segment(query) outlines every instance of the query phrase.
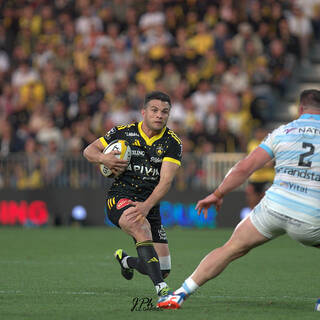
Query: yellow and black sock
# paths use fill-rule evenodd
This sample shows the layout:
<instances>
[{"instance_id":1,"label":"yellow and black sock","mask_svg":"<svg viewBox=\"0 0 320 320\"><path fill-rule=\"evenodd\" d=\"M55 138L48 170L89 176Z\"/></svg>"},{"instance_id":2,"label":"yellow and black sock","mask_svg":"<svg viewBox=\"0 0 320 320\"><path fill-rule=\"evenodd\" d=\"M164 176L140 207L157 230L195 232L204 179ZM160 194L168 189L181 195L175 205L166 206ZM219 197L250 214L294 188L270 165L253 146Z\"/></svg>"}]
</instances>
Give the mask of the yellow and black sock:
<instances>
[{"instance_id":1,"label":"yellow and black sock","mask_svg":"<svg viewBox=\"0 0 320 320\"><path fill-rule=\"evenodd\" d=\"M128 258L128 266L136 269L140 272L149 276L154 284L156 285L164 281L162 275L160 268L159 259L157 254L154 248L153 243L150 239L146 241L136 243L136 248L138 253L138 257L136 261L132 259ZM135 263L135 266L132 265Z\"/></svg>"},{"instance_id":2,"label":"yellow and black sock","mask_svg":"<svg viewBox=\"0 0 320 320\"><path fill-rule=\"evenodd\" d=\"M147 272L145 268L144 263L141 259L137 257L133 257L129 256L127 259L127 263L129 268L131 268L135 269L140 273L144 275L147 275Z\"/></svg>"}]
</instances>

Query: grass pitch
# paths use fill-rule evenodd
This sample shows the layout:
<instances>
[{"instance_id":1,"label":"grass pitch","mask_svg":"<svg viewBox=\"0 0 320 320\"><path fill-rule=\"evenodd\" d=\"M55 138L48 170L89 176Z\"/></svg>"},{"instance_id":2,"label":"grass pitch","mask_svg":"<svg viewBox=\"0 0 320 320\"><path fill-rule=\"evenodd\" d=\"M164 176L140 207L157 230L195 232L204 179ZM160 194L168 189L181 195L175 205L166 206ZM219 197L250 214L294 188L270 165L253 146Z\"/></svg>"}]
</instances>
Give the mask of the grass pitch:
<instances>
[{"instance_id":1,"label":"grass pitch","mask_svg":"<svg viewBox=\"0 0 320 320\"><path fill-rule=\"evenodd\" d=\"M195 320L216 319L265 320L276 319L320 319L320 313L313 311L316 299L320 294L320 279L319 272L320 250L304 247L284 236L254 250L246 256L231 264L228 269L216 279L209 282L187 301L180 310L152 311L132 311L134 298L150 298L152 303L156 305L156 298L153 286L149 279L136 272L132 281L127 281L121 277L118 264L112 256L116 248L125 248L129 254L135 255L133 241L117 229L105 228L65 228L29 229L0 227L0 319L6 320L17 319L43 320L50 319L86 319L190 319ZM190 275L201 259L212 249L223 244L231 234L231 230L201 230L176 228L168 230L172 260L172 271L167 281L172 288L178 288L185 278Z\"/></svg>"}]
</instances>

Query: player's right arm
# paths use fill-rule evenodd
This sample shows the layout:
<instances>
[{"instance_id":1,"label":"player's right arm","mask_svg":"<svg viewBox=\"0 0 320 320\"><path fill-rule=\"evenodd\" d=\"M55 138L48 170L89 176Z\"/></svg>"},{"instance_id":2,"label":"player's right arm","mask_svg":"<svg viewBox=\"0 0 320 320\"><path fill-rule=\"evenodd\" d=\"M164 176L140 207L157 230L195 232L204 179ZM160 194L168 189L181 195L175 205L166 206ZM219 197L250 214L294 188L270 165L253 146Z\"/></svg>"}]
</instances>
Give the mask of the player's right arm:
<instances>
[{"instance_id":1,"label":"player's right arm","mask_svg":"<svg viewBox=\"0 0 320 320\"><path fill-rule=\"evenodd\" d=\"M219 210L222 203L222 199L224 195L235 189L245 182L250 176L253 172L263 167L268 162L272 159L269 153L261 147L258 147L253 151L245 158L241 160L233 167L229 171L222 182L216 190L211 194L197 203L196 209L199 215L203 209L205 217L207 216L207 212L208 208L212 205L216 205L217 210Z\"/></svg>"},{"instance_id":2,"label":"player's right arm","mask_svg":"<svg viewBox=\"0 0 320 320\"><path fill-rule=\"evenodd\" d=\"M109 168L113 173L113 174L117 175L121 173L127 168L128 164L129 163L125 160L118 159L118 158L114 156L121 153L118 151L113 151L107 154L103 154L104 146L100 139L96 140L86 147L83 153L84 157L90 162L99 164L103 164Z\"/></svg>"},{"instance_id":3,"label":"player's right arm","mask_svg":"<svg viewBox=\"0 0 320 320\"><path fill-rule=\"evenodd\" d=\"M241 160L233 167L231 169L227 174L222 182L218 188L220 192L224 195L235 189L245 182L249 178L251 174L257 170L262 168L271 160L271 156L267 151L260 147L258 147L250 153L247 157Z\"/></svg>"}]
</instances>

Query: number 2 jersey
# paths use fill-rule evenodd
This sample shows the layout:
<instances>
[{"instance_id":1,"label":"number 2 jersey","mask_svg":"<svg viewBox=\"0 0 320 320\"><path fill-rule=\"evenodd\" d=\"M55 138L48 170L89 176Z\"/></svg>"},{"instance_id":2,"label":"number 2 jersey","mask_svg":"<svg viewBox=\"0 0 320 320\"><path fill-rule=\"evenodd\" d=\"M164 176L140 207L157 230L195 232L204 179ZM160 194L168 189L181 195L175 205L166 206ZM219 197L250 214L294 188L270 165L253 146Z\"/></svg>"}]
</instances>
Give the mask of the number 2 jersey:
<instances>
[{"instance_id":1,"label":"number 2 jersey","mask_svg":"<svg viewBox=\"0 0 320 320\"><path fill-rule=\"evenodd\" d=\"M126 140L129 144L132 152L130 164L125 172L115 179L108 193L108 197L119 196L127 197L139 201L143 201L147 199L159 182L160 178L160 172L162 163L166 161L181 165L182 149L181 141L173 131L166 127L157 135L150 138L141 130L142 122L122 126L118 126L111 129L105 136L99 139L105 148L111 142L118 139Z\"/></svg>"},{"instance_id":2,"label":"number 2 jersey","mask_svg":"<svg viewBox=\"0 0 320 320\"><path fill-rule=\"evenodd\" d=\"M310 114L302 114L300 118L276 129L270 134L266 138L259 146L267 151L271 157L275 157L275 176L273 184L266 193L265 197L268 207L278 212L293 218L316 225L320 225L320 115Z\"/></svg>"}]
</instances>

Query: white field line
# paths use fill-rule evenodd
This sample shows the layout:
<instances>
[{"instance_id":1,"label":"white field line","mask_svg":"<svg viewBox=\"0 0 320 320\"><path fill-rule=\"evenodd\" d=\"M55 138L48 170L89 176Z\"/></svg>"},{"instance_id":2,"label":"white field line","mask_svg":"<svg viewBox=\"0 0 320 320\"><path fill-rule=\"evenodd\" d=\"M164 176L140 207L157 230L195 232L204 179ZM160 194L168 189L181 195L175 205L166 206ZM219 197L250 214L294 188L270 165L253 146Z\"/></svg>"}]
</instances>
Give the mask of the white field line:
<instances>
[{"instance_id":1,"label":"white field line","mask_svg":"<svg viewBox=\"0 0 320 320\"><path fill-rule=\"evenodd\" d=\"M288 296L243 296L221 295L209 295L211 296L196 294L192 297L195 299L207 299L209 298L215 300L242 300L240 301L247 300L273 300L278 301L283 300L306 301L315 301L318 297L310 297ZM80 291L60 291L52 290L54 291L41 292L41 294L46 295L95 295L99 296L110 295L118 295L113 292ZM26 294L30 295L30 291L26 292L19 290L0 290L0 295L22 295Z\"/></svg>"},{"instance_id":2,"label":"white field line","mask_svg":"<svg viewBox=\"0 0 320 320\"><path fill-rule=\"evenodd\" d=\"M74 265L85 264L90 265L95 264L93 265L104 266L109 265L113 262L106 261L108 262L90 262L90 259L87 260L89 261L78 261L80 260L74 261L65 262L53 261L37 261L31 260L33 261L24 260L18 261L20 260L8 261L0 261L0 265L14 264L29 265L55 265Z\"/></svg>"}]
</instances>

